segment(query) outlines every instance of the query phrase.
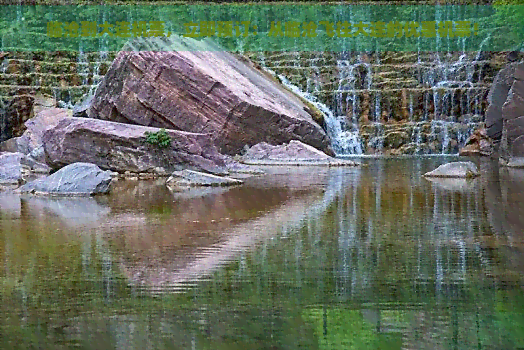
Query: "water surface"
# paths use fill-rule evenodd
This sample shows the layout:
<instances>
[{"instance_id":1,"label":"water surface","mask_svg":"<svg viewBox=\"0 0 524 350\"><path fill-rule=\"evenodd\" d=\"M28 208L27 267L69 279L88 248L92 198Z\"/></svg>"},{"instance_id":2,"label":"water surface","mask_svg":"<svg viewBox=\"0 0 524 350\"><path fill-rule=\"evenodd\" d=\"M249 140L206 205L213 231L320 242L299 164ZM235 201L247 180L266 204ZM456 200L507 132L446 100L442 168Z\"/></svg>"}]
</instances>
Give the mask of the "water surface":
<instances>
[{"instance_id":1,"label":"water surface","mask_svg":"<svg viewBox=\"0 0 524 350\"><path fill-rule=\"evenodd\" d=\"M171 192L160 182L117 182L111 195L105 197L53 199L0 192L0 276L2 280L0 340L1 349L377 349L524 349L524 254L524 172L503 170L488 160L477 161L484 174L476 180L426 180L420 175L455 157L406 158L363 159L368 166L360 168L330 168L310 167L269 169L267 175L246 180L246 185L227 189L197 189L186 192Z\"/></svg>"}]
</instances>

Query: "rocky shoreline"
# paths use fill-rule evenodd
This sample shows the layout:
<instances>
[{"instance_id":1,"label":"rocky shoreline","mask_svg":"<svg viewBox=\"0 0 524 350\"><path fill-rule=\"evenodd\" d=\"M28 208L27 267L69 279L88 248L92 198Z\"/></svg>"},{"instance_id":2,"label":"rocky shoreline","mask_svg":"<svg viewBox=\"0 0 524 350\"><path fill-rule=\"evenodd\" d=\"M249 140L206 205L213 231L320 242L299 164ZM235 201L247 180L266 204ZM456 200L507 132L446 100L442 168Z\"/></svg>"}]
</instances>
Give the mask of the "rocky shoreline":
<instances>
[{"instance_id":1,"label":"rocky shoreline","mask_svg":"<svg viewBox=\"0 0 524 350\"><path fill-rule=\"evenodd\" d=\"M311 106L259 70L248 60L241 60L226 52L194 52L154 51L159 45L164 48L179 45L181 40L186 40L188 45L196 45L196 41L172 37L168 40L142 39L128 45L145 46L151 50L135 52L125 49L118 55L93 95L89 95L73 110L57 108L48 99L42 102L29 113L32 117L24 122L12 136L0 144L0 168L0 181L27 193L62 195L90 195L106 193L110 190L109 184L103 191L83 186L81 182L94 182L103 174L104 181L139 180L163 177L171 187L204 186L242 183L242 178L263 174L262 165L325 166L359 166L357 162L335 159L326 133L316 121Z\"/></svg>"},{"instance_id":2,"label":"rocky shoreline","mask_svg":"<svg viewBox=\"0 0 524 350\"><path fill-rule=\"evenodd\" d=\"M328 136L313 106L264 72L253 61L220 51L207 52L201 51L183 52L166 50L181 45L208 45L188 38L173 37L169 39L138 39L127 44L115 59L94 93L86 95L84 101L72 109L56 108L56 102L41 96L31 96L32 110L5 134L8 139L0 143L0 182L5 188L28 187L44 174L54 174L70 166L88 163L107 173L113 181L122 179L137 180L166 177L166 183L183 183L188 186L216 184L240 184L243 178L263 174L263 166L361 166L356 161L336 159ZM524 166L524 63L512 62L496 75L488 95L485 128L477 129L465 143L459 155L500 157L500 165L519 168ZM397 148L404 153L418 153L416 149L409 150L403 145L417 133L430 132L414 122L410 132L390 126L383 145L394 148L383 154L397 154ZM363 123L362 130L378 127L374 124Z\"/></svg>"}]
</instances>

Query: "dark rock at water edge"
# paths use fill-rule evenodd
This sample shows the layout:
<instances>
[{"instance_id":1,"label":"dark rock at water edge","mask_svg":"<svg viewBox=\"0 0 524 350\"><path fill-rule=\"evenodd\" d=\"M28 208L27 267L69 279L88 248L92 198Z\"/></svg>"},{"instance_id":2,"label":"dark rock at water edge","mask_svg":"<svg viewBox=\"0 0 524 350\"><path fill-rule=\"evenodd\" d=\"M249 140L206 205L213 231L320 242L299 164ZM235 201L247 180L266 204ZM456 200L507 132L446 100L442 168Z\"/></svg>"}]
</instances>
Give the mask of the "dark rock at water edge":
<instances>
[{"instance_id":1,"label":"dark rock at water edge","mask_svg":"<svg viewBox=\"0 0 524 350\"><path fill-rule=\"evenodd\" d=\"M74 106L73 111L73 117L78 117L87 118L88 116L88 109L90 108L94 98L94 94L91 94L86 96L83 100Z\"/></svg>"},{"instance_id":2,"label":"dark rock at water edge","mask_svg":"<svg viewBox=\"0 0 524 350\"><path fill-rule=\"evenodd\" d=\"M487 135L496 142L501 141L503 124L502 113L502 108L505 103L514 80L515 64L508 64L506 67L499 71L494 80L488 96L489 105L486 114L485 119Z\"/></svg>"},{"instance_id":3,"label":"dark rock at water edge","mask_svg":"<svg viewBox=\"0 0 524 350\"><path fill-rule=\"evenodd\" d=\"M110 171L104 171L94 164L84 163L74 163L63 168L51 175L26 184L19 188L18 192L40 194L69 196L80 195L86 196L100 194L105 194L110 191L111 175Z\"/></svg>"},{"instance_id":4,"label":"dark rock at water edge","mask_svg":"<svg viewBox=\"0 0 524 350\"><path fill-rule=\"evenodd\" d=\"M146 132L157 133L162 129L87 118L64 118L54 127L45 131L43 137L44 148L47 162L52 168L57 169L76 162L87 162L95 164L103 169L123 173L127 171L135 173L153 173L167 176L177 170L189 169L218 174L227 174L224 158L216 149L209 135L172 130L164 130L171 140L171 144L165 149L147 142Z\"/></svg>"},{"instance_id":5,"label":"dark rock at water edge","mask_svg":"<svg viewBox=\"0 0 524 350\"><path fill-rule=\"evenodd\" d=\"M7 140L13 137L21 136L25 130L24 123L34 116L35 96L26 94L24 94L7 99L0 99L0 142Z\"/></svg>"},{"instance_id":6,"label":"dark rock at water edge","mask_svg":"<svg viewBox=\"0 0 524 350\"><path fill-rule=\"evenodd\" d=\"M327 135L308 112L309 108L297 97L265 74L256 69L249 60L237 57L214 46L210 42L172 36L168 38L158 38L138 39L127 47L117 57L96 92L91 106L88 110L89 117L113 121L199 133L210 133L220 152L228 154L236 154L246 145L251 146L260 142L279 144L296 139L333 155ZM132 51L139 46L140 51Z\"/></svg>"},{"instance_id":7,"label":"dark rock at water edge","mask_svg":"<svg viewBox=\"0 0 524 350\"><path fill-rule=\"evenodd\" d=\"M524 162L524 62L510 64L500 71L494 82L490 92L490 105L486 114L486 123L487 135L496 142L500 140L500 144L498 150L501 165L520 167L520 164Z\"/></svg>"}]
</instances>

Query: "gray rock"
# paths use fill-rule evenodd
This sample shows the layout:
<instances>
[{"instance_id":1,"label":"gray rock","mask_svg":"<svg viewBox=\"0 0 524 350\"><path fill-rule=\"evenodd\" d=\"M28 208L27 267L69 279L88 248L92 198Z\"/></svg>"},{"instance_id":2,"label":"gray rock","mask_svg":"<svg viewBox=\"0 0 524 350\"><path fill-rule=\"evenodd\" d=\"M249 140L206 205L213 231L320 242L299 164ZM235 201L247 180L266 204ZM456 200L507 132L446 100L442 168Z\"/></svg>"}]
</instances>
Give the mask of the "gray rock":
<instances>
[{"instance_id":1,"label":"gray rock","mask_svg":"<svg viewBox=\"0 0 524 350\"><path fill-rule=\"evenodd\" d=\"M175 171L168 179L166 183L170 188L174 188L196 186L224 186L239 185L243 183L243 181L227 177L218 176L194 171L188 169L181 171Z\"/></svg>"},{"instance_id":2,"label":"gray rock","mask_svg":"<svg viewBox=\"0 0 524 350\"><path fill-rule=\"evenodd\" d=\"M88 95L84 100L76 104L73 109L73 117L81 117L85 118L89 116L87 112L91 105L94 98L94 95Z\"/></svg>"},{"instance_id":3,"label":"gray rock","mask_svg":"<svg viewBox=\"0 0 524 350\"><path fill-rule=\"evenodd\" d=\"M315 122L308 106L299 98L266 74L256 69L250 60L239 58L206 40L200 41L173 35L169 38L137 38L121 51L97 89L91 106L88 110L88 117L120 122L200 133L210 133L220 152L232 155L237 154L246 145L250 146L262 142L280 144L295 139L320 149L329 154L333 154L328 137L320 125Z\"/></svg>"},{"instance_id":4,"label":"gray rock","mask_svg":"<svg viewBox=\"0 0 524 350\"><path fill-rule=\"evenodd\" d=\"M524 157L512 157L508 160L501 159L501 160L500 164L507 167L512 168L524 168Z\"/></svg>"},{"instance_id":5,"label":"gray rock","mask_svg":"<svg viewBox=\"0 0 524 350\"><path fill-rule=\"evenodd\" d=\"M21 153L4 153L0 155L0 184L7 185L18 185L24 182L26 177L33 173L43 174L47 173L51 170L47 165L37 162L33 159Z\"/></svg>"},{"instance_id":6,"label":"gray rock","mask_svg":"<svg viewBox=\"0 0 524 350\"><path fill-rule=\"evenodd\" d=\"M472 177L479 176L479 172L476 165L471 162L454 162L441 165L436 169L430 172L425 173L423 176L428 177L436 177L459 178L467 178Z\"/></svg>"},{"instance_id":7,"label":"gray rock","mask_svg":"<svg viewBox=\"0 0 524 350\"><path fill-rule=\"evenodd\" d=\"M0 184L5 185L19 185L22 181L22 170L21 159L24 155L20 153L7 153L0 155Z\"/></svg>"},{"instance_id":8,"label":"gray rock","mask_svg":"<svg viewBox=\"0 0 524 350\"><path fill-rule=\"evenodd\" d=\"M176 170L189 169L219 174L227 173L223 157L216 149L209 135L172 130L166 130L167 135L171 138L171 145L165 148L147 143L146 132L157 133L161 129L136 125L119 123L87 118L64 118L53 128L49 129L44 133L43 140L47 163L55 169L77 162L89 162L97 165L102 169L124 173L128 171L134 173L153 173L166 176Z\"/></svg>"},{"instance_id":9,"label":"gray rock","mask_svg":"<svg viewBox=\"0 0 524 350\"><path fill-rule=\"evenodd\" d=\"M502 108L507 99L508 94L510 90L514 80L515 64L509 64L499 72L495 78L489 93L488 98L489 105L487 110L485 119L487 135L495 141L500 141L503 127Z\"/></svg>"},{"instance_id":10,"label":"gray rock","mask_svg":"<svg viewBox=\"0 0 524 350\"><path fill-rule=\"evenodd\" d=\"M304 165L349 166L355 166L360 164L355 162L346 160L341 160L334 158L311 146L296 140L293 140L286 144L275 146L262 142L249 148L242 157L242 162L247 164L258 165Z\"/></svg>"},{"instance_id":11,"label":"gray rock","mask_svg":"<svg viewBox=\"0 0 524 350\"><path fill-rule=\"evenodd\" d=\"M102 171L99 167L94 164L84 163L75 163L69 165L46 177L35 180L20 187L18 191L24 193L31 193L68 196L75 195L83 195L85 196L108 193L110 189L111 175L110 171Z\"/></svg>"}]
</instances>

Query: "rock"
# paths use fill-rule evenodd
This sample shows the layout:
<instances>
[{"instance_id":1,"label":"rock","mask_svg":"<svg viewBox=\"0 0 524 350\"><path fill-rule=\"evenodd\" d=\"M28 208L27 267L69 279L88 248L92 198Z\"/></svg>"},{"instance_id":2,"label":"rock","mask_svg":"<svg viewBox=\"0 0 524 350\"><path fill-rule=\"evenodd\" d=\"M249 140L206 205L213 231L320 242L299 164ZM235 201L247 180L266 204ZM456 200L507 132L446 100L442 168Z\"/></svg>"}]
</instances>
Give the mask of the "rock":
<instances>
[{"instance_id":1,"label":"rock","mask_svg":"<svg viewBox=\"0 0 524 350\"><path fill-rule=\"evenodd\" d=\"M225 177L202 173L186 169L181 171L175 171L168 179L166 183L170 188L174 188L194 186L224 186L239 185L243 183L243 181L235 179L229 177Z\"/></svg>"},{"instance_id":2,"label":"rock","mask_svg":"<svg viewBox=\"0 0 524 350\"><path fill-rule=\"evenodd\" d=\"M500 148L500 157L509 161L511 159L515 157L524 157L524 71L524 63L515 64L513 83L507 97L507 99L503 106L502 111L503 127L502 138Z\"/></svg>"},{"instance_id":3,"label":"rock","mask_svg":"<svg viewBox=\"0 0 524 350\"><path fill-rule=\"evenodd\" d=\"M0 184L5 185L19 185L24 182L26 177L32 173L47 173L51 170L47 165L39 163L27 156L21 153L4 153L0 155Z\"/></svg>"},{"instance_id":4,"label":"rock","mask_svg":"<svg viewBox=\"0 0 524 350\"><path fill-rule=\"evenodd\" d=\"M474 131L474 132L466 141L464 147L459 150L459 155L464 156L487 156L491 155L493 151L493 147L491 139L488 136L485 128L481 128Z\"/></svg>"},{"instance_id":5,"label":"rock","mask_svg":"<svg viewBox=\"0 0 524 350\"><path fill-rule=\"evenodd\" d=\"M88 117L88 116L87 112L91 105L94 97L94 95L90 94L82 101L76 104L73 109L73 117L81 117L85 118Z\"/></svg>"},{"instance_id":6,"label":"rock","mask_svg":"<svg viewBox=\"0 0 524 350\"><path fill-rule=\"evenodd\" d=\"M384 146L387 147L395 149L409 142L409 138L407 133L402 131L393 131L385 135L384 142Z\"/></svg>"},{"instance_id":7,"label":"rock","mask_svg":"<svg viewBox=\"0 0 524 350\"><path fill-rule=\"evenodd\" d=\"M13 137L21 136L25 129L24 123L34 116L33 111L34 100L35 100L34 96L23 94L7 100L0 101L0 142L7 140Z\"/></svg>"},{"instance_id":8,"label":"rock","mask_svg":"<svg viewBox=\"0 0 524 350\"><path fill-rule=\"evenodd\" d=\"M488 98L489 105L487 110L485 119L487 134L490 138L497 142L501 140L503 124L502 115L502 108L507 99L508 94L514 80L515 64L509 64L498 73L495 78L489 93Z\"/></svg>"},{"instance_id":9,"label":"rock","mask_svg":"<svg viewBox=\"0 0 524 350\"><path fill-rule=\"evenodd\" d=\"M251 61L235 56L207 41L200 41L172 36L168 38L138 38L120 52L97 89L91 106L88 110L88 117L118 122L211 134L221 153L235 155L246 145L251 146L261 142L280 144L298 139L333 156L329 140L323 129L312 118L305 103L266 74L256 69Z\"/></svg>"},{"instance_id":10,"label":"rock","mask_svg":"<svg viewBox=\"0 0 524 350\"><path fill-rule=\"evenodd\" d=\"M487 134L496 141L500 138L499 155L499 161L501 165L513 167L519 167L522 162L520 158L524 157L524 62L518 63L511 63L499 72L490 92L490 106L486 115ZM495 121L501 125L489 127L488 125L494 125ZM496 109L497 113L492 112ZM493 131L496 127L496 133ZM498 133L500 128L500 136Z\"/></svg>"},{"instance_id":11,"label":"rock","mask_svg":"<svg viewBox=\"0 0 524 350\"><path fill-rule=\"evenodd\" d=\"M20 160L23 155L19 153L8 153L0 155L0 184L5 185L19 185L22 181L22 166Z\"/></svg>"},{"instance_id":12,"label":"rock","mask_svg":"<svg viewBox=\"0 0 524 350\"><path fill-rule=\"evenodd\" d=\"M0 143L0 151L13 152L19 152L30 156L39 162L45 163L45 158L42 139L43 134L46 129L55 126L62 119L71 116L71 111L67 109L53 108L48 108L40 111L37 116L27 121L25 125L26 130L21 137L16 137Z\"/></svg>"},{"instance_id":13,"label":"rock","mask_svg":"<svg viewBox=\"0 0 524 350\"><path fill-rule=\"evenodd\" d=\"M423 176L428 177L433 177L456 178L468 178L472 177L479 176L479 173L477 167L474 163L467 161L469 162L454 162L441 165L436 169L430 172L425 173Z\"/></svg>"},{"instance_id":14,"label":"rock","mask_svg":"<svg viewBox=\"0 0 524 350\"><path fill-rule=\"evenodd\" d=\"M94 164L84 163L75 163L67 166L48 176L28 183L19 188L18 192L27 193L31 193L68 196L73 195L92 195L108 193L110 189L111 177L111 172L107 171L102 171L99 167Z\"/></svg>"},{"instance_id":15,"label":"rock","mask_svg":"<svg viewBox=\"0 0 524 350\"><path fill-rule=\"evenodd\" d=\"M236 161L233 157L225 155L224 157L227 170L231 174L235 174L235 177L238 177L238 175L261 175L266 173L264 171L258 167L246 164Z\"/></svg>"},{"instance_id":16,"label":"rock","mask_svg":"<svg viewBox=\"0 0 524 350\"><path fill-rule=\"evenodd\" d=\"M194 170L220 174L228 173L222 155L218 153L209 135L172 130L165 130L166 134L171 138L171 145L164 148L146 142L146 132L157 133L162 129L86 118L64 118L53 128L49 129L44 133L43 142L47 162L52 168L57 169L76 162L87 162L95 164L103 169L123 173L127 171L134 173L142 173L149 172L167 176L174 171L188 168Z\"/></svg>"},{"instance_id":17,"label":"rock","mask_svg":"<svg viewBox=\"0 0 524 350\"><path fill-rule=\"evenodd\" d=\"M515 158L511 158L508 160L500 159L500 164L507 167L512 168L524 168L524 157L513 157Z\"/></svg>"},{"instance_id":18,"label":"rock","mask_svg":"<svg viewBox=\"0 0 524 350\"><path fill-rule=\"evenodd\" d=\"M334 166L345 165L354 166L359 164L355 162L343 160L339 160L328 155L311 146L296 140L292 140L288 144L284 144L276 146L263 142L248 148L242 158L242 162L247 164L262 165L330 165Z\"/></svg>"}]
</instances>

